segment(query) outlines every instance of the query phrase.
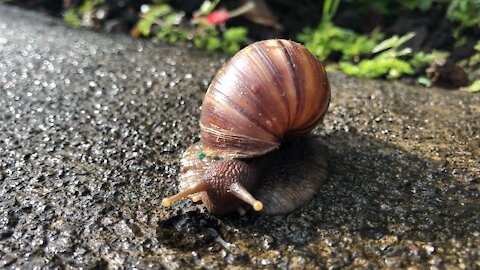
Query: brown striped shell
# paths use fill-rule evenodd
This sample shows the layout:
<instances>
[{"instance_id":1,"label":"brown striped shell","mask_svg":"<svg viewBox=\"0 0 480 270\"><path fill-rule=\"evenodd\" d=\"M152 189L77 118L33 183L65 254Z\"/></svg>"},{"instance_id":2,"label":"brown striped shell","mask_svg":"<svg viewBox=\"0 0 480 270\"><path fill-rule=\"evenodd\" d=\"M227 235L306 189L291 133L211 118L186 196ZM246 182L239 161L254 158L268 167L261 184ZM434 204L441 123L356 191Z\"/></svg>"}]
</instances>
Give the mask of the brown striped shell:
<instances>
[{"instance_id":1,"label":"brown striped shell","mask_svg":"<svg viewBox=\"0 0 480 270\"><path fill-rule=\"evenodd\" d=\"M200 121L202 146L205 154L214 156L229 157L252 157L261 155L278 148L284 136L294 136L307 133L323 120L329 104L330 96L330 88L325 70L322 64L302 45L292 41L276 39L262 41L251 44L236 54L217 74L209 87L203 102Z\"/></svg>"}]
</instances>

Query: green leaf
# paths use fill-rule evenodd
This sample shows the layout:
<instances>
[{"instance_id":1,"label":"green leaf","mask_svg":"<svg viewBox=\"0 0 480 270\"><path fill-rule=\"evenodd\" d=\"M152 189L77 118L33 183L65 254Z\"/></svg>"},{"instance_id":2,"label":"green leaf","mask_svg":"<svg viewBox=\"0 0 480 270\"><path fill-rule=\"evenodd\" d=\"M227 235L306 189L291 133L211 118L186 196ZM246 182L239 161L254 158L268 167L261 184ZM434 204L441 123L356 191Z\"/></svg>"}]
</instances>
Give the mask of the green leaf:
<instances>
[{"instance_id":1,"label":"green leaf","mask_svg":"<svg viewBox=\"0 0 480 270\"><path fill-rule=\"evenodd\" d=\"M412 68L408 62L399 59L393 58L384 58L377 56L376 58L370 59L361 60L358 65L354 65L350 63L346 62L341 62L340 67L344 72L350 75L367 78L375 78L385 76L389 79L397 78L405 74L413 74L414 72Z\"/></svg>"},{"instance_id":2,"label":"green leaf","mask_svg":"<svg viewBox=\"0 0 480 270\"><path fill-rule=\"evenodd\" d=\"M449 56L449 52L433 50L431 53L419 52L414 54L412 58L411 58L409 62L413 67L418 68L426 65L430 65L436 60L445 59Z\"/></svg>"},{"instance_id":3,"label":"green leaf","mask_svg":"<svg viewBox=\"0 0 480 270\"><path fill-rule=\"evenodd\" d=\"M415 32L411 32L401 37L400 37L396 35L392 36L392 37L381 42L376 46L375 47L372 52L377 53L388 49L397 48L401 45L415 36Z\"/></svg>"},{"instance_id":4,"label":"green leaf","mask_svg":"<svg viewBox=\"0 0 480 270\"><path fill-rule=\"evenodd\" d=\"M461 24L460 28L470 27L476 25L480 23L480 0L451 0L446 13L447 17L452 21L457 21Z\"/></svg>"},{"instance_id":5,"label":"green leaf","mask_svg":"<svg viewBox=\"0 0 480 270\"><path fill-rule=\"evenodd\" d=\"M85 0L78 10L79 14L82 15L93 10L95 7L104 3L104 0Z\"/></svg>"},{"instance_id":6,"label":"green leaf","mask_svg":"<svg viewBox=\"0 0 480 270\"><path fill-rule=\"evenodd\" d=\"M480 91L480 79L479 79L475 81L471 84L471 85L467 87L467 91L472 93Z\"/></svg>"},{"instance_id":7,"label":"green leaf","mask_svg":"<svg viewBox=\"0 0 480 270\"><path fill-rule=\"evenodd\" d=\"M146 20L140 20L137 24L137 29L139 30L141 34L145 36L149 36L151 32L151 27L153 23L152 21Z\"/></svg>"},{"instance_id":8,"label":"green leaf","mask_svg":"<svg viewBox=\"0 0 480 270\"><path fill-rule=\"evenodd\" d=\"M211 13L213 11L220 1L221 0L214 0L213 2L211 1L204 1L200 7L199 9L200 13L200 15L207 15Z\"/></svg>"},{"instance_id":9,"label":"green leaf","mask_svg":"<svg viewBox=\"0 0 480 270\"><path fill-rule=\"evenodd\" d=\"M152 8L150 8L144 16L145 19L152 21L154 21L163 16L171 12L172 10L172 8L167 4L161 4L163 5L156 6Z\"/></svg>"},{"instance_id":10,"label":"green leaf","mask_svg":"<svg viewBox=\"0 0 480 270\"><path fill-rule=\"evenodd\" d=\"M76 28L81 26L81 20L79 16L74 8L69 8L71 9L67 9L63 15L63 19L65 23L71 27Z\"/></svg>"},{"instance_id":11,"label":"green leaf","mask_svg":"<svg viewBox=\"0 0 480 270\"><path fill-rule=\"evenodd\" d=\"M141 34L145 36L149 36L151 33L151 28L154 23L155 25L155 21L159 19L162 15L167 14L172 9L167 5L159 5L161 6L156 6L152 8L152 7L148 6L147 11L147 12L143 14L141 19L139 20L137 24L137 28L140 32Z\"/></svg>"},{"instance_id":12,"label":"green leaf","mask_svg":"<svg viewBox=\"0 0 480 270\"><path fill-rule=\"evenodd\" d=\"M242 42L246 41L249 39L247 37L248 31L246 28L242 27L229 27L226 32L225 30L224 36L225 40L229 41Z\"/></svg>"},{"instance_id":13,"label":"green leaf","mask_svg":"<svg viewBox=\"0 0 480 270\"><path fill-rule=\"evenodd\" d=\"M427 87L431 87L432 85L432 81L428 78L424 76L421 76L417 78L416 82L421 85Z\"/></svg>"},{"instance_id":14,"label":"green leaf","mask_svg":"<svg viewBox=\"0 0 480 270\"><path fill-rule=\"evenodd\" d=\"M474 47L474 49L480 52L480 41L478 41Z\"/></svg>"},{"instance_id":15,"label":"green leaf","mask_svg":"<svg viewBox=\"0 0 480 270\"><path fill-rule=\"evenodd\" d=\"M212 37L206 37L206 42L205 49L207 49L209 51L213 51L221 47L221 40L217 37L210 36Z\"/></svg>"}]
</instances>

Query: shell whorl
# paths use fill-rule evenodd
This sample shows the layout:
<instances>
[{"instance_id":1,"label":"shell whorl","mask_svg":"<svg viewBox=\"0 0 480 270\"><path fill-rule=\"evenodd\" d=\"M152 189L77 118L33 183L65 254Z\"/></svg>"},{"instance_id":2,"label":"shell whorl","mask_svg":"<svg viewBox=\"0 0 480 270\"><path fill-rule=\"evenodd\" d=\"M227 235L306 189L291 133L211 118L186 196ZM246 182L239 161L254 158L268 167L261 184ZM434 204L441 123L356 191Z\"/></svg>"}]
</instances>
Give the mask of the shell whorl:
<instances>
[{"instance_id":1,"label":"shell whorl","mask_svg":"<svg viewBox=\"0 0 480 270\"><path fill-rule=\"evenodd\" d=\"M254 43L241 50L228 62L219 71L208 88L202 107L200 122L203 151L208 155L227 157L251 157L261 155L278 148L284 136L293 136L307 133L321 122L328 108L330 97L330 88L324 67L305 47L295 42L284 40L267 40Z\"/></svg>"}]
</instances>

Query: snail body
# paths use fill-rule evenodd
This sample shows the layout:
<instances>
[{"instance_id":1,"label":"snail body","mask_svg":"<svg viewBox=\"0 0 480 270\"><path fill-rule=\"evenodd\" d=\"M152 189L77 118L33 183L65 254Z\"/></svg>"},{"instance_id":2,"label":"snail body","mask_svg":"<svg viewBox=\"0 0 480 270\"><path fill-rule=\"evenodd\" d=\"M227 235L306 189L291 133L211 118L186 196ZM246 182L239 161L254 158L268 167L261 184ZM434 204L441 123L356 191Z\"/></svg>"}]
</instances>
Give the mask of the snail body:
<instances>
[{"instance_id":1,"label":"snail body","mask_svg":"<svg viewBox=\"0 0 480 270\"><path fill-rule=\"evenodd\" d=\"M270 214L282 214L290 212L313 197L326 177L326 162L323 149L317 141L310 139L298 140L290 138L307 134L322 121L327 111L330 99L330 88L324 67L306 48L295 42L284 40L265 40L248 46L239 52L221 68L208 88L202 107L200 119L201 141L187 149L181 160L182 170L180 176L180 192L172 197L164 199L162 203L165 207L180 199L193 194L193 201L202 201L210 212L218 214L226 214L237 210L244 203L251 204L256 211L264 210Z\"/></svg>"}]
</instances>

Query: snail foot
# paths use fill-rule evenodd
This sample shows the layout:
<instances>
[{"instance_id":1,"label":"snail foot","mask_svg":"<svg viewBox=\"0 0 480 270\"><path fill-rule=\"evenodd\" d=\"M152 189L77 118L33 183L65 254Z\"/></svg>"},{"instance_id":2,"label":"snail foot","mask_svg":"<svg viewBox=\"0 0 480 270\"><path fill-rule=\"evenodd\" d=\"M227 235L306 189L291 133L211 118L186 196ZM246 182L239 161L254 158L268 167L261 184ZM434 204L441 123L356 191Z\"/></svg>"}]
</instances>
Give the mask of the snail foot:
<instances>
[{"instance_id":1,"label":"snail foot","mask_svg":"<svg viewBox=\"0 0 480 270\"><path fill-rule=\"evenodd\" d=\"M254 192L254 196L260 200L265 204L263 211L269 215L287 214L307 203L313 198L327 178L326 145L319 140L311 137L307 137L287 142L277 151L270 154L268 158L274 161L263 178L262 186Z\"/></svg>"}]
</instances>

